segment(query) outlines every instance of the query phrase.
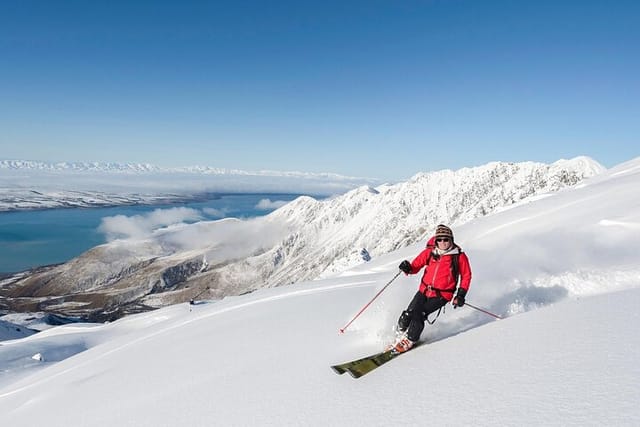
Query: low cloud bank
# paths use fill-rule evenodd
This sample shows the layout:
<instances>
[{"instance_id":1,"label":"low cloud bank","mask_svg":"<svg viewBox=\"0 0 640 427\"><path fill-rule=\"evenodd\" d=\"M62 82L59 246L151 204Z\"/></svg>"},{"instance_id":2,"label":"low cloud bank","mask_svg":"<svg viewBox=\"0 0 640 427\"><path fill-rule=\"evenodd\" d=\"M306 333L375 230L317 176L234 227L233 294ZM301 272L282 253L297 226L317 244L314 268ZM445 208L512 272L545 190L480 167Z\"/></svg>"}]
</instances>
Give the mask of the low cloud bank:
<instances>
[{"instance_id":1,"label":"low cloud bank","mask_svg":"<svg viewBox=\"0 0 640 427\"><path fill-rule=\"evenodd\" d=\"M280 200L272 201L271 200L267 198L268 199L261 199L255 207L256 209L263 210L274 210L279 208L287 204L289 202Z\"/></svg>"},{"instance_id":2,"label":"low cloud bank","mask_svg":"<svg viewBox=\"0 0 640 427\"><path fill-rule=\"evenodd\" d=\"M202 211L189 208L171 208L169 209L157 209L146 214L130 216L120 215L103 218L98 231L104 234L109 242L116 240L152 240L160 244L166 254L184 251L205 249L206 260L212 264L229 260L247 257L260 251L269 249L286 236L289 231L287 225L267 220L263 217L248 219L227 218L210 221L204 220ZM223 217L223 212L206 212L209 217L216 213ZM269 202L269 208L273 208L275 202Z\"/></svg>"},{"instance_id":3,"label":"low cloud bank","mask_svg":"<svg viewBox=\"0 0 640 427\"><path fill-rule=\"evenodd\" d=\"M97 230L105 235L108 242L118 239L139 238L144 238L148 237L155 231L161 228L182 223L200 221L202 217L199 211L194 209L181 207L166 209L157 209L151 212L144 214L131 216L119 215L103 218L101 224Z\"/></svg>"}]
</instances>

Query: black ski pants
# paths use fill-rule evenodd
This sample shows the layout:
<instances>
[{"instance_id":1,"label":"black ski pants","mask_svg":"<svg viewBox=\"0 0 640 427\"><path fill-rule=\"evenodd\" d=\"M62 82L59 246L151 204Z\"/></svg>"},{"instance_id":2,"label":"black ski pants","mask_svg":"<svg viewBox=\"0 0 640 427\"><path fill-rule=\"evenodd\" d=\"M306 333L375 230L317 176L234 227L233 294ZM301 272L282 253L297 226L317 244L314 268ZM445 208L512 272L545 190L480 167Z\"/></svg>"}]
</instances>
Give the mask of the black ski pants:
<instances>
[{"instance_id":1,"label":"black ski pants","mask_svg":"<svg viewBox=\"0 0 640 427\"><path fill-rule=\"evenodd\" d=\"M401 315L398 321L398 330L407 332L407 337L412 341L418 341L424 328L424 323L428 315L438 310L445 305L448 301L441 297L428 298L422 293L418 291L413 298L408 307Z\"/></svg>"}]
</instances>

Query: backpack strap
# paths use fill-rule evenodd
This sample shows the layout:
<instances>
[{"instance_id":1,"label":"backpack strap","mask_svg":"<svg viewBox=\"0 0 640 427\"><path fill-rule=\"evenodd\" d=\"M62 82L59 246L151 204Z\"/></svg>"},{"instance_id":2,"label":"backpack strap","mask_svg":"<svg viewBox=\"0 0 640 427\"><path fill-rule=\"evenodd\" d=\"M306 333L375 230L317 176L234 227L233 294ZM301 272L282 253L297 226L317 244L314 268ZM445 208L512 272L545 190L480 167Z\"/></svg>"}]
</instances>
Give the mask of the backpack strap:
<instances>
[{"instance_id":1,"label":"backpack strap","mask_svg":"<svg viewBox=\"0 0 640 427\"><path fill-rule=\"evenodd\" d=\"M425 317L425 319L429 325L433 325L436 321L442 312L444 312L446 304L444 305L443 305L439 308L435 318L431 321L431 319L430 321L427 314Z\"/></svg>"},{"instance_id":2,"label":"backpack strap","mask_svg":"<svg viewBox=\"0 0 640 427\"><path fill-rule=\"evenodd\" d=\"M462 250L459 246L458 249L459 249L458 253L451 255L452 259L451 265L452 273L456 286L457 288L459 281L460 277L459 264L459 257L461 252L462 254Z\"/></svg>"}]
</instances>

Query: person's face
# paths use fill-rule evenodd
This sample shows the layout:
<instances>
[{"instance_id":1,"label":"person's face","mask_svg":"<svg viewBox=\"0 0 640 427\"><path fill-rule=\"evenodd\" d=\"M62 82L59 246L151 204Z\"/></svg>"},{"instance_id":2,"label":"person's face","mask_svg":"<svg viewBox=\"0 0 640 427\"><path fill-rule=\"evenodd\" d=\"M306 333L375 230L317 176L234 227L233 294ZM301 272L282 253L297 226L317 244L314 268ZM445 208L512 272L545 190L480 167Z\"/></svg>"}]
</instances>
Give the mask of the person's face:
<instances>
[{"instance_id":1,"label":"person's face","mask_svg":"<svg viewBox=\"0 0 640 427\"><path fill-rule=\"evenodd\" d=\"M452 243L451 242L450 238L446 237L437 237L436 240L437 247L442 250L446 250L450 248Z\"/></svg>"}]
</instances>

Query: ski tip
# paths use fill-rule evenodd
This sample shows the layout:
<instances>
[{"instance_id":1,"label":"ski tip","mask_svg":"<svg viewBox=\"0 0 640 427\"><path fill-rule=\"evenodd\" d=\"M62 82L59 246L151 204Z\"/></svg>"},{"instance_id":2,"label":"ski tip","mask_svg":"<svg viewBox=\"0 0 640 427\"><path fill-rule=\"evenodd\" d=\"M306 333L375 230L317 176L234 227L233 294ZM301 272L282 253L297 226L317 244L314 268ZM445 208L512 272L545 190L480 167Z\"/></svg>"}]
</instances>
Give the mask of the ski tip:
<instances>
[{"instance_id":1,"label":"ski tip","mask_svg":"<svg viewBox=\"0 0 640 427\"><path fill-rule=\"evenodd\" d=\"M344 334L344 329L339 329L339 333L342 334Z\"/></svg>"},{"instance_id":2,"label":"ski tip","mask_svg":"<svg viewBox=\"0 0 640 427\"><path fill-rule=\"evenodd\" d=\"M337 366L331 366L331 368L336 374L341 375L345 373L347 371Z\"/></svg>"}]
</instances>

